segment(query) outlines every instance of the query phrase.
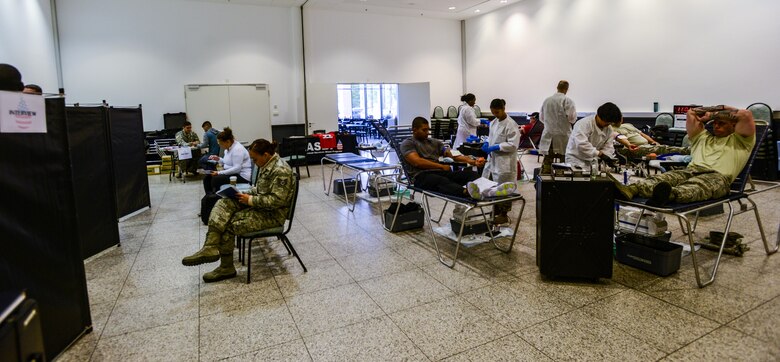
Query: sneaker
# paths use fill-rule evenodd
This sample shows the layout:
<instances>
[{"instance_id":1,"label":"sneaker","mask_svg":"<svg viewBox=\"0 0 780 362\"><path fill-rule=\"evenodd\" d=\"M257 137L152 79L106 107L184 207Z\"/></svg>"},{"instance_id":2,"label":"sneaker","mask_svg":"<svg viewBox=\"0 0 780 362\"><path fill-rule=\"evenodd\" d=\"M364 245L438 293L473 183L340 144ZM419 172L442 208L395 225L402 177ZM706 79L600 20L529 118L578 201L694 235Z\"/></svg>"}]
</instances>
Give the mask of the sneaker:
<instances>
[{"instance_id":1,"label":"sneaker","mask_svg":"<svg viewBox=\"0 0 780 362\"><path fill-rule=\"evenodd\" d=\"M515 182L506 182L501 184L500 184L493 188L488 191L488 196L492 197L501 196L507 196L516 192L517 186Z\"/></svg>"},{"instance_id":2,"label":"sneaker","mask_svg":"<svg viewBox=\"0 0 780 362\"><path fill-rule=\"evenodd\" d=\"M669 202L671 197L672 187L670 183L666 182L660 182L654 186L652 195L650 199L645 203L649 206L656 206L658 207L663 206Z\"/></svg>"},{"instance_id":3,"label":"sneaker","mask_svg":"<svg viewBox=\"0 0 780 362\"><path fill-rule=\"evenodd\" d=\"M480 200L482 199L482 195L477 184L473 182L468 182L466 186L469 195L474 199Z\"/></svg>"}]
</instances>

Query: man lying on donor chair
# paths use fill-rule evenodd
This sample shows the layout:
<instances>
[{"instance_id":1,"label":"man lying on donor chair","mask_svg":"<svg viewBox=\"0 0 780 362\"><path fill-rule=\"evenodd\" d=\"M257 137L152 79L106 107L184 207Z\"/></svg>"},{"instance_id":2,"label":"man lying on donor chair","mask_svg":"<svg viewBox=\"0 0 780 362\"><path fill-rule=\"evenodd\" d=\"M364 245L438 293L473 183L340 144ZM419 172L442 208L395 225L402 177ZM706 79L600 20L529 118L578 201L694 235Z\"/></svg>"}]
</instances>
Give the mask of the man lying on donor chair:
<instances>
[{"instance_id":1,"label":"man lying on donor chair","mask_svg":"<svg viewBox=\"0 0 780 362\"><path fill-rule=\"evenodd\" d=\"M755 123L751 111L722 105L690 109L687 114L686 129L691 143L690 154L692 159L687 168L664 173L634 184L624 185L612 178L619 192L618 197L629 200L636 196L649 198L647 204L651 206L663 206L669 202L688 203L722 197L729 193L730 185L743 169L749 158L756 141ZM705 130L705 124L712 124L712 133Z\"/></svg>"}]
</instances>

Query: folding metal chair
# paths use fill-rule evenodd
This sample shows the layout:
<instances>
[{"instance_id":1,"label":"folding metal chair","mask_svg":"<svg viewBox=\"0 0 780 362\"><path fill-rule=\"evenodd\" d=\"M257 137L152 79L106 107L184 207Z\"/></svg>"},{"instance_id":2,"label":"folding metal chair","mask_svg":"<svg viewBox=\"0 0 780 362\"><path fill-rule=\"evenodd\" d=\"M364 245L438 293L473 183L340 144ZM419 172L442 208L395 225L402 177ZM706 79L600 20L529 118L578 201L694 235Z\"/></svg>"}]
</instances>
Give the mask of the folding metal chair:
<instances>
[{"instance_id":1,"label":"folding metal chair","mask_svg":"<svg viewBox=\"0 0 780 362\"><path fill-rule=\"evenodd\" d=\"M653 211L675 216L680 224L691 248L691 257L697 283L699 287L705 287L714 281L723 251L732 223L734 216L753 210L757 224L767 256L776 252L780 246L780 237L771 247L767 240L756 204L750 197L756 194L767 191L779 186L780 183L770 182L760 182L767 186L759 190L755 188L754 182L750 180L750 170L758 150L766 135L768 127L757 122L756 127L756 143L746 164L731 186L730 194L720 198L693 203L673 204L662 207L656 207L645 205L646 199L636 198L630 201L617 201L620 206L632 206L641 209L640 215L637 220L641 220L645 210ZM723 239L721 240L717 257L715 263L706 280L701 277L699 271L699 264L693 236L699 211L723 204L728 205L728 210ZM695 220L692 228L689 214L694 214ZM739 206L736 211L732 203L738 203ZM751 184L750 188L746 189L747 184Z\"/></svg>"}]
</instances>

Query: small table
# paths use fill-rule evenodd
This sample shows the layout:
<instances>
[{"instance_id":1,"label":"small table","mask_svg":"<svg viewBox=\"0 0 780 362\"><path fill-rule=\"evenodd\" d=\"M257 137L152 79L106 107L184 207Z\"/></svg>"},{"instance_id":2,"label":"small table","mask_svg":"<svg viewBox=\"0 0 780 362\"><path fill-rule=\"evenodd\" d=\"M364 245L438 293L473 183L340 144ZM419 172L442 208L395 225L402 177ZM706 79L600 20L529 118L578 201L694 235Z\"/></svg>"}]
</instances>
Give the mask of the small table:
<instances>
[{"instance_id":1,"label":"small table","mask_svg":"<svg viewBox=\"0 0 780 362\"><path fill-rule=\"evenodd\" d=\"M345 190L345 202L351 212L354 211L358 189L358 183L356 182L354 187L353 198L350 205L349 194L346 189L346 184L344 174L344 168L351 170L356 172L354 177L359 178L361 174L371 172L380 174L384 171L389 170L399 171L400 165L393 165L350 153L337 153L324 156L321 160L323 184L323 188L326 195L329 195L332 184L334 170L338 169L341 175L342 188ZM330 177L327 183L325 181L325 163L326 161L335 165L331 169ZM378 188L375 178L373 187ZM381 207L381 197L379 197L380 201L380 209ZM372 182L370 177L368 183Z\"/></svg>"},{"instance_id":2,"label":"small table","mask_svg":"<svg viewBox=\"0 0 780 362\"><path fill-rule=\"evenodd\" d=\"M169 175L169 182L171 182L178 166L179 161L178 154L179 146L167 146L159 148L167 155L171 155L172 159L172 164L171 171ZM186 172L183 172L181 179L182 183L186 183L185 176ZM198 150L200 148L193 146L189 146L192 151Z\"/></svg>"}]
</instances>

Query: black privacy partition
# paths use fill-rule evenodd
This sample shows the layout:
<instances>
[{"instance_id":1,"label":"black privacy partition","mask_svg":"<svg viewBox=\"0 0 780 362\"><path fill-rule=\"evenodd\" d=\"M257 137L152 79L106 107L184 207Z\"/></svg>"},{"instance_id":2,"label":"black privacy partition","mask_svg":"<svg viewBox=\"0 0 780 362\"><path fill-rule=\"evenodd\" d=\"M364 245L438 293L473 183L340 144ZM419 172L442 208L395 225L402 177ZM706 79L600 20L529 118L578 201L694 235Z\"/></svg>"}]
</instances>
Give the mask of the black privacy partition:
<instances>
[{"instance_id":1,"label":"black privacy partition","mask_svg":"<svg viewBox=\"0 0 780 362\"><path fill-rule=\"evenodd\" d=\"M74 197L64 99L60 98L46 99L47 133L0 133L0 154L4 155L2 163L3 175L0 179L2 198L0 205L0 291L13 291L26 290L29 297L38 301L46 356L50 359L55 357L84 332L91 329L91 323L84 267L78 235L78 221Z\"/></svg>"},{"instance_id":2,"label":"black privacy partition","mask_svg":"<svg viewBox=\"0 0 780 362\"><path fill-rule=\"evenodd\" d=\"M148 177L146 171L146 165L142 111L140 107L134 108L122 108L110 107L108 111L111 142L114 170L114 178L116 186L117 206L117 219L147 207L150 207L150 199Z\"/></svg>"},{"instance_id":3,"label":"black privacy partition","mask_svg":"<svg viewBox=\"0 0 780 362\"><path fill-rule=\"evenodd\" d=\"M116 197L109 132L107 107L98 106L96 107L66 107L66 113L76 208L79 221L78 230L83 258L85 259L120 243L116 211Z\"/></svg>"}]
</instances>

